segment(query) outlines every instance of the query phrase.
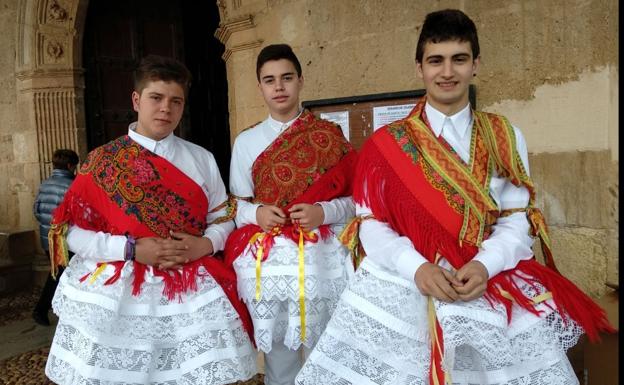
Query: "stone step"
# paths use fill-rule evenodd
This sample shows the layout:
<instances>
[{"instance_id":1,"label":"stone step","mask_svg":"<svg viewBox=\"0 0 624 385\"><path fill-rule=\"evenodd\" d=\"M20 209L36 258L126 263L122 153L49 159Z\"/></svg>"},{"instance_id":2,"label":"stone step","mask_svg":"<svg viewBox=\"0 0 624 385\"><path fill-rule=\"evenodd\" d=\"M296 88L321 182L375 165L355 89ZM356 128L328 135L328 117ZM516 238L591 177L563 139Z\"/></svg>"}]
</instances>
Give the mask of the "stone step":
<instances>
[{"instance_id":1,"label":"stone step","mask_svg":"<svg viewBox=\"0 0 624 385\"><path fill-rule=\"evenodd\" d=\"M0 229L0 265L31 263L33 257L36 253L38 239L34 230L30 229L8 229Z\"/></svg>"},{"instance_id":2,"label":"stone step","mask_svg":"<svg viewBox=\"0 0 624 385\"><path fill-rule=\"evenodd\" d=\"M39 241L34 230L30 229L0 229L0 293L7 293L16 291L30 289L33 283L33 262L37 253L37 242Z\"/></svg>"}]
</instances>

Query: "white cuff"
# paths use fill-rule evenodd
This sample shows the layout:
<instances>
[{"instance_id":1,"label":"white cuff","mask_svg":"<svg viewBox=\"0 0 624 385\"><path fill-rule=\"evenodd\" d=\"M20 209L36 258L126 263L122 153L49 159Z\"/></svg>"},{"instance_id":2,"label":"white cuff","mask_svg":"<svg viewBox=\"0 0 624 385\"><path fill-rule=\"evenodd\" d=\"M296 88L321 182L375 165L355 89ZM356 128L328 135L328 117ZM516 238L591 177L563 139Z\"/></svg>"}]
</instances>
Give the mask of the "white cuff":
<instances>
[{"instance_id":1,"label":"white cuff","mask_svg":"<svg viewBox=\"0 0 624 385\"><path fill-rule=\"evenodd\" d=\"M224 243L222 235L216 230L214 229L207 229L204 234L203 236L207 238L211 241L213 248L213 254L224 249Z\"/></svg>"},{"instance_id":2,"label":"white cuff","mask_svg":"<svg viewBox=\"0 0 624 385\"><path fill-rule=\"evenodd\" d=\"M397 257L396 261L396 265L397 271L399 275L408 280L414 282L415 273L422 264L428 262L425 258L413 249L408 249L403 252Z\"/></svg>"},{"instance_id":3,"label":"white cuff","mask_svg":"<svg viewBox=\"0 0 624 385\"><path fill-rule=\"evenodd\" d=\"M127 240L126 236L122 235L112 235L108 233L92 231L83 229L75 225L69 227L67 235L67 243L69 250L84 258L99 261L97 262L124 260L125 247Z\"/></svg>"},{"instance_id":4,"label":"white cuff","mask_svg":"<svg viewBox=\"0 0 624 385\"><path fill-rule=\"evenodd\" d=\"M332 210L330 206L331 204L328 202L320 201L322 202L315 202L315 204L320 205L323 210L323 225L327 225L332 224L337 222L337 220L333 214L335 214L335 210Z\"/></svg>"},{"instance_id":5,"label":"white cuff","mask_svg":"<svg viewBox=\"0 0 624 385\"><path fill-rule=\"evenodd\" d=\"M504 270L505 262L501 256L496 251L488 250L480 250L477 255L472 259L481 262L485 266L488 273L488 279L492 278Z\"/></svg>"},{"instance_id":6,"label":"white cuff","mask_svg":"<svg viewBox=\"0 0 624 385\"><path fill-rule=\"evenodd\" d=\"M262 206L262 204L257 204L239 200L237 206L237 212L235 220L237 227L241 227L248 224L257 224L257 217L256 215L258 207Z\"/></svg>"},{"instance_id":7,"label":"white cuff","mask_svg":"<svg viewBox=\"0 0 624 385\"><path fill-rule=\"evenodd\" d=\"M127 236L118 235L120 236L110 236L108 243L110 252L111 250L111 255L114 256L114 260L124 260L125 256L125 248L127 241Z\"/></svg>"}]
</instances>

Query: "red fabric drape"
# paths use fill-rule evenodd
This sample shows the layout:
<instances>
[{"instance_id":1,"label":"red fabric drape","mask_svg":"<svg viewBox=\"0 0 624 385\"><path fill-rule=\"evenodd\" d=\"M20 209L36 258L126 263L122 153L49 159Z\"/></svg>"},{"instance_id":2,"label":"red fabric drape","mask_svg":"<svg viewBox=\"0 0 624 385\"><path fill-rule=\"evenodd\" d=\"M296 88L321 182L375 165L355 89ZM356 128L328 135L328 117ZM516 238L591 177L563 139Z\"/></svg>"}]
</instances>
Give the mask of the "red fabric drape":
<instances>
[{"instance_id":1,"label":"red fabric drape","mask_svg":"<svg viewBox=\"0 0 624 385\"><path fill-rule=\"evenodd\" d=\"M66 261L63 234L68 225L76 225L87 230L100 231L116 235L130 235L136 238L149 237L169 237L169 231L184 232L200 237L207 225L206 220L209 203L201 188L172 164L142 147L127 136L123 136L91 152L81 167L78 175L53 215L51 234L51 257L55 265ZM199 267L203 266L222 288L239 315L247 332L253 340L252 323L246 307L239 299L236 290L236 275L232 268L212 256L205 256L183 266L180 271L153 269L154 275L162 277L164 281L163 295L172 299L187 291L196 291L199 277ZM148 267L136 261L128 262L119 261L110 263L115 269L115 274L104 284L115 284L125 263L133 263L133 295L139 295Z\"/></svg>"},{"instance_id":2,"label":"red fabric drape","mask_svg":"<svg viewBox=\"0 0 624 385\"><path fill-rule=\"evenodd\" d=\"M407 236L422 255L433 263L436 253L440 253L456 270L472 260L479 248L468 243L459 244L459 234L464 216L454 209L443 191L433 187L425 175L423 165L424 159L418 152L418 143L413 143L413 151L406 151L405 143L400 144L395 135L386 127L379 130L366 142L359 155L359 161L355 172L353 198L356 203L368 205L378 220L386 222L401 235ZM569 316L582 326L592 342L599 339L599 331L612 331L603 310L569 280L532 259L520 262L516 268L502 273L489 280L485 297L504 304L508 310L508 317L511 317L512 301L501 294L500 288L511 294L515 302L529 311L538 313L531 300L526 299L511 277L523 279L531 284L540 283L552 292L555 305L565 318ZM405 120L394 124L401 126L407 129ZM531 277L526 279L523 273Z\"/></svg>"},{"instance_id":3,"label":"red fabric drape","mask_svg":"<svg viewBox=\"0 0 624 385\"><path fill-rule=\"evenodd\" d=\"M307 110L255 160L252 170L252 178L256 184L254 190L256 195L254 201L283 208L286 213L289 208L298 203L307 203L312 204L319 201L328 201L338 197L351 195L353 169L357 161L357 154L337 126L332 123L316 118ZM250 224L235 230L227 240L224 253L226 264L231 265L237 257L241 255L253 235L263 230L258 226ZM290 223L282 227L282 234L296 242L298 241L298 233ZM319 227L322 238L329 235L329 227L325 225ZM269 253L265 249L265 259Z\"/></svg>"}]
</instances>

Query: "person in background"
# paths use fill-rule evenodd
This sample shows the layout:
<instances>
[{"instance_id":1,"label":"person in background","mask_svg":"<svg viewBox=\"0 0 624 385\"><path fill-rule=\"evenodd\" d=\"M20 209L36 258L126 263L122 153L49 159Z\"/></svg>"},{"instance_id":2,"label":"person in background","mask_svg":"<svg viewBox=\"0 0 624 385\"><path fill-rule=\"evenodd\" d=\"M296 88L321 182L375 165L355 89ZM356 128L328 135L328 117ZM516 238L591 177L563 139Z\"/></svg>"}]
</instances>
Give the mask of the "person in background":
<instances>
[{"instance_id":1,"label":"person in background","mask_svg":"<svg viewBox=\"0 0 624 385\"><path fill-rule=\"evenodd\" d=\"M53 169L51 174L48 178L41 182L33 207L34 216L39 224L39 233L41 245L49 260L49 249L48 234L53 212L60 203L75 177L76 168L79 162L79 157L76 152L70 149L58 149L54 151L52 158ZM57 281L50 275L48 275L32 314L33 319L38 324L44 326L49 326L50 322L48 317L48 313L51 308L52 299L57 286Z\"/></svg>"}]
</instances>

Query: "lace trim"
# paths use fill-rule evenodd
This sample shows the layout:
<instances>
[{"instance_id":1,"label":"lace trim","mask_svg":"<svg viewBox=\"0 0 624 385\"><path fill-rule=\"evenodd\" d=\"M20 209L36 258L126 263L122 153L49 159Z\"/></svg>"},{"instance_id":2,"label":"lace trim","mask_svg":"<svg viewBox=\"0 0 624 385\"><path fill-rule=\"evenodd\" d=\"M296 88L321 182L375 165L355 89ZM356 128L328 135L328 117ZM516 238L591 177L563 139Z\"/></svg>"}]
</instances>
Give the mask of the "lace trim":
<instances>
[{"instance_id":1,"label":"lace trim","mask_svg":"<svg viewBox=\"0 0 624 385\"><path fill-rule=\"evenodd\" d=\"M238 381L248 379L256 373L256 360L255 353L251 352L238 358L221 358L202 362L196 365L192 362L179 362L173 366L168 366L177 354L164 351L158 352L144 352L120 349L100 348L94 349L85 362L73 354L67 354L65 349L53 344L46 366L46 375L55 383L61 385L141 385L145 384L158 385L209 385L228 384Z\"/></svg>"},{"instance_id":2,"label":"lace trim","mask_svg":"<svg viewBox=\"0 0 624 385\"><path fill-rule=\"evenodd\" d=\"M283 342L285 346L292 350L297 350L302 345L308 348L313 348L324 330L335 308L338 298L330 299L317 298L306 300L306 339L303 343L300 338L301 332L301 327L299 309L299 303L295 300L284 301L274 300L246 303L254 323L254 337L259 350L269 354L274 342Z\"/></svg>"},{"instance_id":3,"label":"lace trim","mask_svg":"<svg viewBox=\"0 0 624 385\"><path fill-rule=\"evenodd\" d=\"M337 299L346 286L347 281L353 274L353 268L350 259L348 250L337 241L334 236L327 240L328 241L305 245L305 299L329 298ZM270 257L262 263L261 292L261 300L298 300L299 294L298 270L299 266L297 245L282 237L278 237L275 244L271 249ZM249 303L255 300L256 282L255 260L247 254L235 259L234 266L238 277L237 281L239 296Z\"/></svg>"},{"instance_id":4,"label":"lace trim","mask_svg":"<svg viewBox=\"0 0 624 385\"><path fill-rule=\"evenodd\" d=\"M427 299L414 290L391 280L382 279L389 274L369 263L363 263L343 295L327 327L296 380L296 384L428 384L430 347L428 338L419 340L393 325L391 319L398 319L419 329L428 331L424 308ZM564 323L560 315L553 311L538 318L517 305L513 307L512 324L498 322L498 318L507 321L503 305L492 307L484 298L466 303L460 302L453 304L436 303L440 322L444 331L445 367L452 368L451 375L454 384L523 385L578 384L564 351L576 343L581 332L580 328L571 322ZM530 296L541 293L544 288L521 287Z\"/></svg>"},{"instance_id":5,"label":"lace trim","mask_svg":"<svg viewBox=\"0 0 624 385\"><path fill-rule=\"evenodd\" d=\"M46 372L53 381L60 384L183 384L224 384L247 379L256 373L256 354L236 312L216 281L209 274L198 280L198 290L185 294L181 304L162 295L163 282L157 277L146 282L145 288L137 297L131 294L131 271L125 271L116 285L102 285L103 276L92 284L77 280L89 267L85 259L73 259L61 278L53 300L53 309L60 319L56 331Z\"/></svg>"}]
</instances>

